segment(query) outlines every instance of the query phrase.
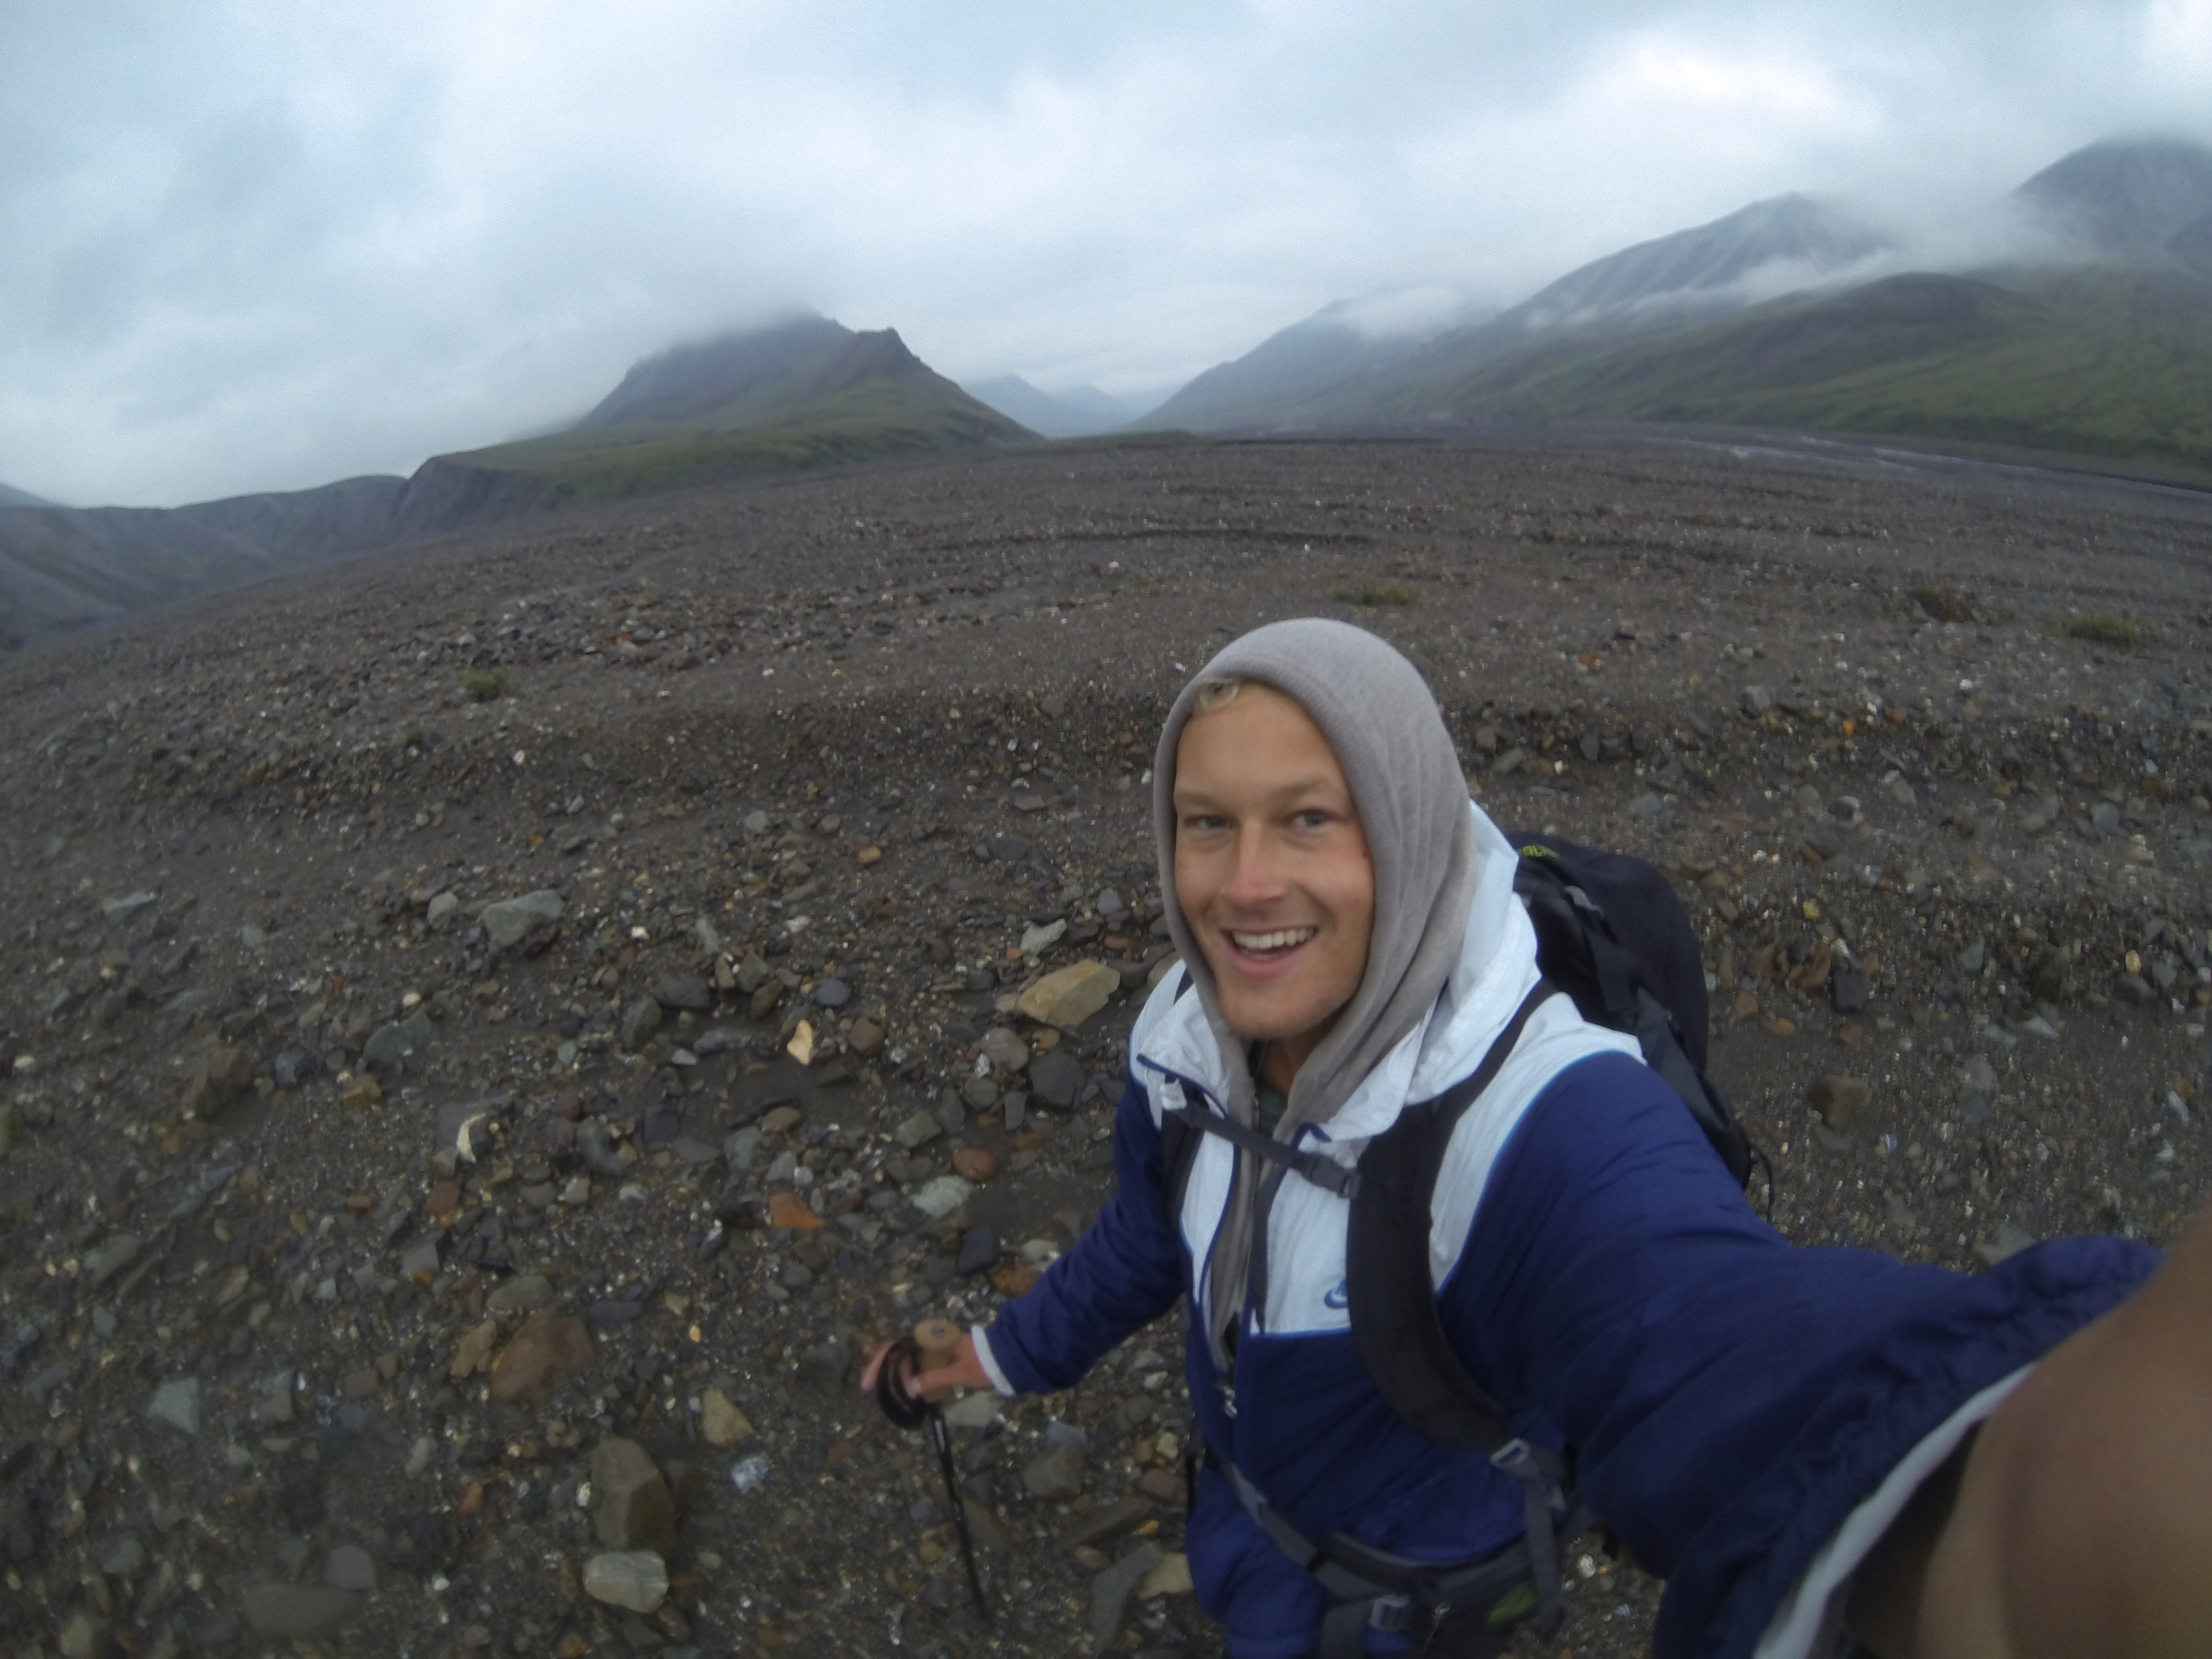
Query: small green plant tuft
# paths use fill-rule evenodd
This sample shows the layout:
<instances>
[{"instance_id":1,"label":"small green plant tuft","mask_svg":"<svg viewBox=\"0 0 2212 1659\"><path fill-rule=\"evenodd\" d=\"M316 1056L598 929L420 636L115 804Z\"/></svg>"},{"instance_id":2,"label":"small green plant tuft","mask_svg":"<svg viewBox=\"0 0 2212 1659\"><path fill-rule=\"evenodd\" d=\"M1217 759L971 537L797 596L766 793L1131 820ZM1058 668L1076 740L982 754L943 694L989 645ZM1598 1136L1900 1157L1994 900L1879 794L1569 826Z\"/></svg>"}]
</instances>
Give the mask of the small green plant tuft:
<instances>
[{"instance_id":1,"label":"small green plant tuft","mask_svg":"<svg viewBox=\"0 0 2212 1659\"><path fill-rule=\"evenodd\" d=\"M1972 594L1955 586L1924 584L1909 588L1908 593L1931 619L1944 623L1965 623L1973 620Z\"/></svg>"},{"instance_id":2,"label":"small green plant tuft","mask_svg":"<svg viewBox=\"0 0 2212 1659\"><path fill-rule=\"evenodd\" d=\"M2132 650L2142 643L2142 631L2131 620L2116 612L2096 611L2069 613L2053 621L2052 631L2061 636L2123 650Z\"/></svg>"},{"instance_id":3,"label":"small green plant tuft","mask_svg":"<svg viewBox=\"0 0 2212 1659\"><path fill-rule=\"evenodd\" d=\"M503 671L496 669L467 669L461 672L458 678L460 688L471 701L483 702L496 700L507 691L507 677Z\"/></svg>"},{"instance_id":4,"label":"small green plant tuft","mask_svg":"<svg viewBox=\"0 0 2212 1659\"><path fill-rule=\"evenodd\" d=\"M1334 596L1338 601L1361 607L1411 605L1416 602L1417 595L1413 588L1404 583L1393 581L1365 584L1336 590Z\"/></svg>"}]
</instances>

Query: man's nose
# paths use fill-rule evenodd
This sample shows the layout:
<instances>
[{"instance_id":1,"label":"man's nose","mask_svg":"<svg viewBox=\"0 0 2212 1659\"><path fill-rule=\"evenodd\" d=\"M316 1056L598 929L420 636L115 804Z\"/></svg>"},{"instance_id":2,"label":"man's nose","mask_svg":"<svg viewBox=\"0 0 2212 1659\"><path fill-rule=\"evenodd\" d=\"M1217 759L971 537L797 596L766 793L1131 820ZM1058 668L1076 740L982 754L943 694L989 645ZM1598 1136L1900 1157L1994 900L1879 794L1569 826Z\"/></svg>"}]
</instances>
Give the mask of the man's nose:
<instances>
[{"instance_id":1,"label":"man's nose","mask_svg":"<svg viewBox=\"0 0 2212 1659\"><path fill-rule=\"evenodd\" d=\"M1239 908L1256 908L1280 897L1285 887L1279 852L1262 825L1246 826L1237 838L1233 866L1222 896Z\"/></svg>"}]
</instances>

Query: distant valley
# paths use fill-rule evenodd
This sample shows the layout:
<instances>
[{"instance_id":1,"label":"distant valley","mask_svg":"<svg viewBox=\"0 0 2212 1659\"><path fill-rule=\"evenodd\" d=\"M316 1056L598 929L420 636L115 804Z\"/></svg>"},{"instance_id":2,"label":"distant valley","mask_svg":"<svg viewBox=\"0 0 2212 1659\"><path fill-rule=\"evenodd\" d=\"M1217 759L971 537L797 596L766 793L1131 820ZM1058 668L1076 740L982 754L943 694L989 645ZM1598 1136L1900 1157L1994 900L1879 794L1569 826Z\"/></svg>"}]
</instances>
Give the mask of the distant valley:
<instances>
[{"instance_id":1,"label":"distant valley","mask_svg":"<svg viewBox=\"0 0 2212 1659\"><path fill-rule=\"evenodd\" d=\"M1740 426L1885 437L2212 483L2212 149L2174 142L2109 142L2080 149L2031 178L1995 209L2012 230L2007 252L1973 269L1928 270L1875 219L1835 203L1787 195L1592 261L1499 312L1459 309L1412 329L1395 295L1339 301L1200 375L1150 410L1088 386L1049 392L1012 374L957 386L915 357L893 330L857 332L811 313L666 351L641 362L583 419L549 435L431 458L410 477L376 477L171 509L64 508L0 483L0 646L13 647L182 599L496 520L681 488L1001 446L1137 430L1206 434L1592 422Z\"/></svg>"},{"instance_id":2,"label":"distant valley","mask_svg":"<svg viewBox=\"0 0 2212 1659\"><path fill-rule=\"evenodd\" d=\"M429 459L408 478L372 476L299 492L254 495L171 509L57 507L14 490L0 499L0 645L10 647L199 594L501 519L675 488L1035 440L1036 434L975 399L915 357L892 330L859 333L809 314L757 330L669 351L635 365L606 398L568 429L531 440Z\"/></svg>"}]
</instances>

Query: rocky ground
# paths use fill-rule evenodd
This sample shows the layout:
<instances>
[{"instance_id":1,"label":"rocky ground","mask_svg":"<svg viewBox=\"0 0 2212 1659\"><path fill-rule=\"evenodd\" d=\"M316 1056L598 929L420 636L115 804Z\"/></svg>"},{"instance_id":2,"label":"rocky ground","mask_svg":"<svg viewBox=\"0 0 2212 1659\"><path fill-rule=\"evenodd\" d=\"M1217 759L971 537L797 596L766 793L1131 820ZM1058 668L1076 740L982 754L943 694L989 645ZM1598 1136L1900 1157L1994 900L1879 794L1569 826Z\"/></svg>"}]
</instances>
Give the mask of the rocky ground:
<instances>
[{"instance_id":1,"label":"rocky ground","mask_svg":"<svg viewBox=\"0 0 2212 1659\"><path fill-rule=\"evenodd\" d=\"M1773 1220L1801 1243L1849 1242L1971 1271L2032 1239L2091 1228L2169 1239L2206 1191L2212 501L2179 493L1823 452L1279 443L1075 448L675 498L368 560L0 659L0 1648L9 1654L1048 1654L1218 1651L1180 1582L1181 1343L1170 1321L1060 1397L958 1407L955 1440L997 1617L974 1617L936 1468L854 1388L872 1343L928 1312L982 1317L1079 1234L1110 1182L1109 1128L1129 1019L1164 954L1143 805L1153 731L1175 688L1228 635L1292 613L1352 616L1400 643L1441 693L1480 798L1504 822L1634 849L1673 872L1705 942L1716 1006L1715 1069L1774 1161ZM1567 1631L1528 1653L1639 1651L1656 1589L1599 1555L1580 1558Z\"/></svg>"}]
</instances>

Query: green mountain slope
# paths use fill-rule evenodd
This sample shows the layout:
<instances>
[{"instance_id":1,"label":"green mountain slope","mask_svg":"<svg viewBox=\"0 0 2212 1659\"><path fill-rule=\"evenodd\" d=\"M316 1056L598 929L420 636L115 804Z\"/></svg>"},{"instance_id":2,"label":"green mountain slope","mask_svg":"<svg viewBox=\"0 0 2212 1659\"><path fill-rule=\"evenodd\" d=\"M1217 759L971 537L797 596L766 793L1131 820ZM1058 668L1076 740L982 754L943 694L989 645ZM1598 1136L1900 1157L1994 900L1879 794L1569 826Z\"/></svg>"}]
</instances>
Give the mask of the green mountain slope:
<instances>
[{"instance_id":1,"label":"green mountain slope","mask_svg":"<svg viewBox=\"0 0 2212 1659\"><path fill-rule=\"evenodd\" d=\"M1959 441L2113 458L2212 477L2212 282L2185 270L2106 266L2021 274L2001 282L1927 274L1897 276L1820 301L1770 305L1725 321L1650 338L1575 338L1529 344L1462 373L1407 374L1363 412L1377 417L1498 420L1586 419L1752 424Z\"/></svg>"},{"instance_id":2,"label":"green mountain slope","mask_svg":"<svg viewBox=\"0 0 2212 1659\"><path fill-rule=\"evenodd\" d=\"M613 393L573 428L548 436L432 459L410 480L398 517L404 532L422 534L477 519L617 498L690 484L1030 440L1035 434L972 398L914 356L893 330L854 333L823 319L811 317L663 354L633 368Z\"/></svg>"},{"instance_id":3,"label":"green mountain slope","mask_svg":"<svg viewBox=\"0 0 2212 1659\"><path fill-rule=\"evenodd\" d=\"M8 646L364 551L389 543L391 514L404 485L397 477L367 477L301 491L250 495L169 509L0 506L0 644Z\"/></svg>"}]
</instances>

